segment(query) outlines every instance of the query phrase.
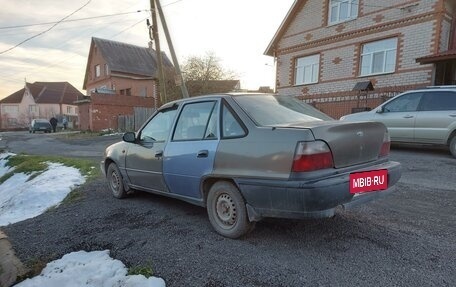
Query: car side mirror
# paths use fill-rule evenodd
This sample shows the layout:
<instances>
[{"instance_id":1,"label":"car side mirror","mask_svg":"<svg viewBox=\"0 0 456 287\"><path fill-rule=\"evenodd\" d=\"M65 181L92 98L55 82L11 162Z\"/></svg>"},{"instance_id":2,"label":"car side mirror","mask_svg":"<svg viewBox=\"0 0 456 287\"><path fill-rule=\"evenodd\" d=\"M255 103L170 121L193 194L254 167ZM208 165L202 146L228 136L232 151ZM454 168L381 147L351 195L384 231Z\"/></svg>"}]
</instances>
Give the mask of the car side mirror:
<instances>
[{"instance_id":1,"label":"car side mirror","mask_svg":"<svg viewBox=\"0 0 456 287\"><path fill-rule=\"evenodd\" d=\"M127 132L125 133L124 133L123 137L123 141L131 143L134 143L136 140L136 136L134 132Z\"/></svg>"},{"instance_id":2,"label":"car side mirror","mask_svg":"<svg viewBox=\"0 0 456 287\"><path fill-rule=\"evenodd\" d=\"M383 106L375 111L377 112L375 113L380 113L380 114L385 112L385 110Z\"/></svg>"}]
</instances>

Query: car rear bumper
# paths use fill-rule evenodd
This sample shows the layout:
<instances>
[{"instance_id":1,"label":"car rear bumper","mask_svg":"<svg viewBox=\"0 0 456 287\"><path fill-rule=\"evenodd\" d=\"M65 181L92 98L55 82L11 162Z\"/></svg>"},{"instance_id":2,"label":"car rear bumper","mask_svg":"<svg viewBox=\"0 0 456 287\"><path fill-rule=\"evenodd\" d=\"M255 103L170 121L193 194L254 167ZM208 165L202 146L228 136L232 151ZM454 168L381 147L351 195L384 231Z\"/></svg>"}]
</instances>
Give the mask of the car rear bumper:
<instances>
[{"instance_id":1,"label":"car rear bumper","mask_svg":"<svg viewBox=\"0 0 456 287\"><path fill-rule=\"evenodd\" d=\"M330 217L334 215L335 209L340 206L344 208L350 208L354 206L368 201L391 192L394 190L394 186L401 177L401 164L389 161L357 170L355 170L320 179L308 180L290 180L286 181L280 180L235 179L246 201L250 221L257 221L264 217L297 218L315 218ZM350 173L382 169L388 171L388 190L358 194L354 195L349 192L349 179Z\"/></svg>"}]
</instances>

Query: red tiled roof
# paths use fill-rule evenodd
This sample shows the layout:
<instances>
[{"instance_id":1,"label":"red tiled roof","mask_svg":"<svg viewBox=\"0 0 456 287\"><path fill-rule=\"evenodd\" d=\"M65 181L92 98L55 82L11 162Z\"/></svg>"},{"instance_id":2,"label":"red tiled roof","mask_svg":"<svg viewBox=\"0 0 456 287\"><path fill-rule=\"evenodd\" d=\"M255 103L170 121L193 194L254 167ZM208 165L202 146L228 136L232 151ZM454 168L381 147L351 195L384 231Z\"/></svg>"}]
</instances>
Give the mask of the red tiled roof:
<instances>
[{"instance_id":1,"label":"red tiled roof","mask_svg":"<svg viewBox=\"0 0 456 287\"><path fill-rule=\"evenodd\" d=\"M22 89L16 92L1 100L0 99L0 103L4 104L15 103L20 103L22 100L23 96L25 92L25 88L22 88Z\"/></svg>"},{"instance_id":2,"label":"red tiled roof","mask_svg":"<svg viewBox=\"0 0 456 287\"><path fill-rule=\"evenodd\" d=\"M33 83L26 83L26 86L29 90L35 100L36 103L59 104L74 104L75 100L82 99L84 95L75 88L70 83L66 82L37 82ZM0 103L20 103L25 92L25 88L20 90L1 100Z\"/></svg>"},{"instance_id":3,"label":"red tiled roof","mask_svg":"<svg viewBox=\"0 0 456 287\"><path fill-rule=\"evenodd\" d=\"M422 57L416 59L416 63L417 62L421 64L427 64L437 62L439 61L452 60L456 59L456 49L450 49L450 50Z\"/></svg>"}]
</instances>

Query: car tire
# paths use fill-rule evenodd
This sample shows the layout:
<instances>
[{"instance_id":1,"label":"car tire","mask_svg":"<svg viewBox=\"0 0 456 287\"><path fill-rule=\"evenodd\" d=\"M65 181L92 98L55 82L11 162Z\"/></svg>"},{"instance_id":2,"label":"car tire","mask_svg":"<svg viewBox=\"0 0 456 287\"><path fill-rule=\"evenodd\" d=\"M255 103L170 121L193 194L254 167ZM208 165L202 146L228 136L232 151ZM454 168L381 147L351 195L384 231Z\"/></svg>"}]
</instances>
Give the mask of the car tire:
<instances>
[{"instance_id":1,"label":"car tire","mask_svg":"<svg viewBox=\"0 0 456 287\"><path fill-rule=\"evenodd\" d=\"M124 187L123 179L119 169L115 163L110 163L108 167L106 177L107 175L108 186L112 193L114 197L121 199L126 197L127 193Z\"/></svg>"},{"instance_id":2,"label":"car tire","mask_svg":"<svg viewBox=\"0 0 456 287\"><path fill-rule=\"evenodd\" d=\"M456 135L454 135L450 141L449 148L452 155L456 158Z\"/></svg>"},{"instance_id":3,"label":"car tire","mask_svg":"<svg viewBox=\"0 0 456 287\"><path fill-rule=\"evenodd\" d=\"M248 218L245 201L237 188L232 183L225 181L218 181L210 189L207 199L207 211L210 222L214 229L220 234L226 237L234 239L238 238L248 233L253 229L254 223L250 222Z\"/></svg>"}]
</instances>

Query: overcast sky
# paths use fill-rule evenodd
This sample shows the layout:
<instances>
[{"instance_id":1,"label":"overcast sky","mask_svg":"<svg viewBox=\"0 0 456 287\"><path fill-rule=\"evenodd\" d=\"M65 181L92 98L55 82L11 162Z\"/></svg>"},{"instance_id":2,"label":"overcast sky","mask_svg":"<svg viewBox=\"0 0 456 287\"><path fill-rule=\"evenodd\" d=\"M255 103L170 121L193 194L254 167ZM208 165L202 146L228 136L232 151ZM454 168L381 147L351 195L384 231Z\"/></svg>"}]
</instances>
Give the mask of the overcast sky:
<instances>
[{"instance_id":1,"label":"overcast sky","mask_svg":"<svg viewBox=\"0 0 456 287\"><path fill-rule=\"evenodd\" d=\"M35 24L58 21L86 4L89 0L62 1L58 0L0 0L0 99L24 87L25 78L27 82L44 81L68 81L81 91L84 77L91 37L96 37L124 42L145 47L149 40L146 18L150 18L150 11L134 12L138 10L146 10L150 8L150 0L93 0L85 7L71 16L67 20L132 12L128 14L61 23L49 31L7 52L1 53L13 46L50 28L53 24L11 28L6 27ZM233 70L239 76L242 88L256 89L260 86L273 86L274 73L272 57L262 55L295 0L161 0L166 19L170 30L177 55L180 62L191 56L203 56L208 52L214 52L226 69ZM167 52L164 36L161 40Z\"/></svg>"}]
</instances>

